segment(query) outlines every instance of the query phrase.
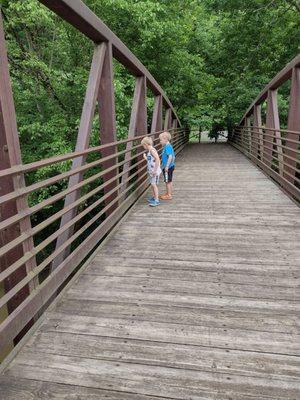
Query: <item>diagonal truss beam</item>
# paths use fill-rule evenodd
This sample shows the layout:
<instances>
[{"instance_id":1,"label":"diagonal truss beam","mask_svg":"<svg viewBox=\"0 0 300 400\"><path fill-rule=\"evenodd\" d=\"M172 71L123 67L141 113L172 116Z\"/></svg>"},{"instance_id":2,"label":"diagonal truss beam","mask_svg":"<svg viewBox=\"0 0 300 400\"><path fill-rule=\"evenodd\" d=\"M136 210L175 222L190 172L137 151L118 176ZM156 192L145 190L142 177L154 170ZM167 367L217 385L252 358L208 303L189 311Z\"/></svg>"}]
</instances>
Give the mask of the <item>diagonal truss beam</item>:
<instances>
[{"instance_id":1,"label":"diagonal truss beam","mask_svg":"<svg viewBox=\"0 0 300 400\"><path fill-rule=\"evenodd\" d=\"M104 43L95 46L91 67L84 101L80 123L75 152L78 152L87 149L89 145L93 121L95 113L96 104L98 96L101 77L107 45ZM59 248L72 234L74 230L74 226L72 226L59 236L56 243L56 248ZM62 227L75 217L77 212L77 208L74 208L62 216L60 227ZM52 265L52 271L68 256L70 250L69 246L65 251L61 253L58 257L53 260ZM66 207L77 200L80 196L80 192L77 190L68 195L65 199L64 207ZM70 177L68 185L69 188L74 186L82 180L83 176L82 174L77 174ZM73 160L72 169L82 166L85 162L85 157L81 156Z\"/></svg>"},{"instance_id":2,"label":"diagonal truss beam","mask_svg":"<svg viewBox=\"0 0 300 400\"><path fill-rule=\"evenodd\" d=\"M288 118L288 125L287 129L291 131L295 131L300 132L300 67L294 67L292 73L291 85L290 94L289 111ZM297 154L296 150L298 149L299 137L300 135L297 136L291 133L287 133L287 139L292 140L288 145L292 150L285 150L285 155L293 158L297 160ZM284 174L285 180L286 179L292 183L296 180L291 177L294 176L295 178L295 170L297 162L287 158L285 158L285 162L291 165L291 167L285 165L284 173L285 171L288 174ZM298 140L298 143L293 142L293 140L296 141Z\"/></svg>"},{"instance_id":3,"label":"diagonal truss beam","mask_svg":"<svg viewBox=\"0 0 300 400\"><path fill-rule=\"evenodd\" d=\"M1 11L0 13L0 156L0 169L5 169L22 164L21 154L12 89L10 79L4 32ZM23 253L30 252L34 247L33 238L30 237L24 241L22 246L18 246L1 259L0 266L0 272L4 270L25 254ZM15 201L11 201L5 204L0 207L0 221L5 220L21 211L28 210L27 197L21 196ZM24 232L31 229L31 224L30 217L25 217L20 222L7 231L1 232L0 241L1 246L9 242ZM5 291L8 291L13 287L33 269L36 265L36 259L34 257L19 269L10 277L5 280L4 285ZM9 176L1 179L0 190L0 196L4 195L14 190L25 188L25 182L24 175L21 173L12 178ZM8 302L8 313L10 313L25 299L38 283L38 278L36 277L17 294L12 300Z\"/></svg>"}]
</instances>

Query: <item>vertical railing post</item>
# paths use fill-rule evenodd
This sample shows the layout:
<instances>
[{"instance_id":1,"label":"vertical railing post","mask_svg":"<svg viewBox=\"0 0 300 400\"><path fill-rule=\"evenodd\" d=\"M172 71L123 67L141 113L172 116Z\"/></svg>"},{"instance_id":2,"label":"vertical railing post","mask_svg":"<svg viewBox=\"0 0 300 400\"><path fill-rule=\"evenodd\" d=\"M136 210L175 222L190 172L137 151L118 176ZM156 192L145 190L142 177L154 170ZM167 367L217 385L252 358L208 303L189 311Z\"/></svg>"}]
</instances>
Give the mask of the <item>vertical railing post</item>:
<instances>
[{"instance_id":1,"label":"vertical railing post","mask_svg":"<svg viewBox=\"0 0 300 400\"><path fill-rule=\"evenodd\" d=\"M0 149L1 153L0 162L0 169L4 169L22 164L21 157L21 152L18 134L16 117L7 56L2 16L0 11ZM31 251L34 247L33 239L31 235L24 241L22 246L17 246L1 259L0 267L0 271L3 271L26 253ZM21 220L19 224L15 225L0 233L0 245L2 246L16 238L25 231L30 231L31 227L30 217L26 217ZM18 213L23 212L28 208L27 198L22 196L15 201L6 202L0 209L0 222ZM30 271L36 267L36 260L33 256L25 265L20 268L4 281L4 288L6 292L8 291L27 275ZM25 188L25 180L23 174L19 174L13 178L7 177L1 179L0 191L0 195L4 195L14 190ZM8 313L13 312L19 305L25 299L38 283L38 277L35 277L32 281L16 294L7 304ZM16 343L31 325L30 322L25 329L15 338Z\"/></svg>"},{"instance_id":2,"label":"vertical railing post","mask_svg":"<svg viewBox=\"0 0 300 400\"><path fill-rule=\"evenodd\" d=\"M283 172L283 160L282 147L279 118L278 110L277 97L277 90L268 90L267 103L266 131L265 142L265 160L266 164L270 167L272 166L273 158L274 138L276 143L278 158L278 165L280 176ZM268 128L272 128L274 130L268 130Z\"/></svg>"},{"instance_id":3,"label":"vertical railing post","mask_svg":"<svg viewBox=\"0 0 300 400\"><path fill-rule=\"evenodd\" d=\"M292 73L289 106L288 123L287 129L291 131L295 131L300 132L300 67L294 67ZM299 140L299 136L291 133L287 133L286 138L287 139L286 146L291 149L285 149L284 155L288 157L284 157L285 164L289 164L290 166L284 165L284 176L289 182L294 183L295 173L295 169L297 165L297 152ZM293 140L296 142L290 142L287 140ZM295 158L292 161L289 157Z\"/></svg>"},{"instance_id":4,"label":"vertical railing post","mask_svg":"<svg viewBox=\"0 0 300 400\"><path fill-rule=\"evenodd\" d=\"M162 96L160 95L156 95L155 98L152 120L151 129L151 133L153 133L158 132L162 130L162 123L163 125L162 118L163 118L162 113Z\"/></svg>"},{"instance_id":5,"label":"vertical railing post","mask_svg":"<svg viewBox=\"0 0 300 400\"><path fill-rule=\"evenodd\" d=\"M103 43L95 46L85 97L81 117L76 146L75 151L79 152L88 148L90 140L90 136L92 128L100 82L106 49L106 44ZM56 250L71 237L74 231L74 225L63 232L57 239L56 244ZM61 263L70 253L70 245L54 259L52 263L52 270L58 267ZM77 207L75 207L63 215L61 219L60 227L64 226L76 216L77 211ZM77 200L80 196L80 190L76 190L66 196L64 206L65 208ZM79 173L70 177L68 187L70 188L82 181L83 174ZM72 170L81 166L85 163L85 156L74 158L72 165Z\"/></svg>"},{"instance_id":6,"label":"vertical railing post","mask_svg":"<svg viewBox=\"0 0 300 400\"><path fill-rule=\"evenodd\" d=\"M145 76L141 76L136 78L136 82L131 114L128 136L128 139L134 139L135 136L146 135L147 133L147 91L146 80ZM125 161L123 171L121 193L125 190L128 185L127 180L129 176L129 172L128 170L130 166L131 152L130 150L133 146L133 141L127 142L126 150L128 150L125 155ZM141 166L139 167L140 171L139 176L141 175L143 170ZM142 156L138 156L138 161L142 159ZM137 153L141 151L140 146L137 150Z\"/></svg>"},{"instance_id":7,"label":"vertical railing post","mask_svg":"<svg viewBox=\"0 0 300 400\"><path fill-rule=\"evenodd\" d=\"M101 144L105 144L114 142L117 140L116 127L116 122L115 101L113 81L113 62L112 47L111 43L106 44L106 49L99 89L98 98L100 121L100 134ZM115 145L101 150L102 157L106 157L115 154L117 151L117 146ZM117 158L115 157L102 163L102 168L106 169L111 167L117 163ZM118 169L116 168L103 176L104 182L110 180L118 174ZM111 191L119 184L117 179L105 187L104 192L105 194ZM112 201L118 197L118 191L116 190L113 194L106 199L105 204L109 205ZM118 202L115 202L105 215L109 215L112 211L118 207Z\"/></svg>"},{"instance_id":8,"label":"vertical railing post","mask_svg":"<svg viewBox=\"0 0 300 400\"><path fill-rule=\"evenodd\" d=\"M166 111L164 125L164 130L166 130L166 131L170 129L171 129L172 125L172 112L171 108L168 108Z\"/></svg>"},{"instance_id":9,"label":"vertical railing post","mask_svg":"<svg viewBox=\"0 0 300 400\"><path fill-rule=\"evenodd\" d=\"M246 117L245 120L245 132L244 130L245 143L246 151L248 151L251 158L252 150L251 130L251 121L250 117Z\"/></svg>"},{"instance_id":10,"label":"vertical railing post","mask_svg":"<svg viewBox=\"0 0 300 400\"><path fill-rule=\"evenodd\" d=\"M262 161L263 153L263 133L261 128L254 128L253 132L254 146L254 157L257 158L259 153ZM254 105L254 126L261 127L262 125L261 109L261 105Z\"/></svg>"},{"instance_id":11,"label":"vertical railing post","mask_svg":"<svg viewBox=\"0 0 300 400\"><path fill-rule=\"evenodd\" d=\"M161 95L156 95L155 98L154 107L153 111L151 129L151 133L161 132L162 131L163 123L163 99ZM160 143L155 142L156 146L159 151L161 147ZM159 133L157 133L157 134L153 136L153 140L154 140L158 139L159 135Z\"/></svg>"}]
</instances>

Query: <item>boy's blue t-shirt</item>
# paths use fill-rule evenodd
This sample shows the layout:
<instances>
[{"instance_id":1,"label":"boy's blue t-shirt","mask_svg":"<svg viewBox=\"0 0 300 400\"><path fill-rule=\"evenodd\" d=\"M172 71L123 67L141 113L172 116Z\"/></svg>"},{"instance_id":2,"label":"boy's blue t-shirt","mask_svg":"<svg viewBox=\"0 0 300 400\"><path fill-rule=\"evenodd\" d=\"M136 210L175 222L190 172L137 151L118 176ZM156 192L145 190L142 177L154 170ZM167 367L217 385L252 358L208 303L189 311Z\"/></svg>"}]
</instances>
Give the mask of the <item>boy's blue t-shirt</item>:
<instances>
[{"instance_id":1,"label":"boy's blue t-shirt","mask_svg":"<svg viewBox=\"0 0 300 400\"><path fill-rule=\"evenodd\" d=\"M175 166L175 155L174 150L171 144L169 143L167 143L164 147L162 153L162 168L165 168L167 164L168 158L171 154L172 156L172 160L169 166L169 168L171 168Z\"/></svg>"}]
</instances>

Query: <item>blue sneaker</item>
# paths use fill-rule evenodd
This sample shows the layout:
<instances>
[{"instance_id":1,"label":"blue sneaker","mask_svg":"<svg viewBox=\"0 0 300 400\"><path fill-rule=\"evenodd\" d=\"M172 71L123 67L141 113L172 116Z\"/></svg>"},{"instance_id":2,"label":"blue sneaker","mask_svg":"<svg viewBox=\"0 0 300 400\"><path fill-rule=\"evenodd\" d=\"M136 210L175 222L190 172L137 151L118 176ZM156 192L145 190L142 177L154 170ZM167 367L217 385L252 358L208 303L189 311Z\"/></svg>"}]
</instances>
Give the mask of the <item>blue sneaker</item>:
<instances>
[{"instance_id":1,"label":"blue sneaker","mask_svg":"<svg viewBox=\"0 0 300 400\"><path fill-rule=\"evenodd\" d=\"M158 206L159 204L160 206L160 201L158 201L154 199L152 202L149 202L149 206L154 207Z\"/></svg>"},{"instance_id":2,"label":"blue sneaker","mask_svg":"<svg viewBox=\"0 0 300 400\"><path fill-rule=\"evenodd\" d=\"M148 203L150 203L156 200L155 199L154 197L148 197L147 199Z\"/></svg>"}]
</instances>

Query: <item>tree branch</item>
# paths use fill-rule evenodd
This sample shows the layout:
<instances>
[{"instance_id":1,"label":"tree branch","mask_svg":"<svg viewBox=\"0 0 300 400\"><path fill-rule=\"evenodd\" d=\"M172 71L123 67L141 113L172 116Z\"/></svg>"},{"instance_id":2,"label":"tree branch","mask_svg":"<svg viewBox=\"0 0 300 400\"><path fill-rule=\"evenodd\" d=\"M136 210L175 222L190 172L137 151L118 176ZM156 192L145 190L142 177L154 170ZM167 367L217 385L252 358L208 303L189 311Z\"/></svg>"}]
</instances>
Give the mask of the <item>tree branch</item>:
<instances>
[{"instance_id":1,"label":"tree branch","mask_svg":"<svg viewBox=\"0 0 300 400\"><path fill-rule=\"evenodd\" d=\"M298 12L300 12L300 2L299 4L297 0L286 0L288 3L295 7Z\"/></svg>"}]
</instances>

